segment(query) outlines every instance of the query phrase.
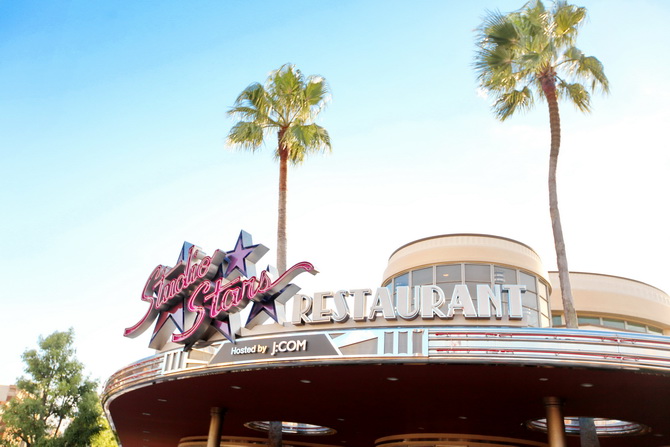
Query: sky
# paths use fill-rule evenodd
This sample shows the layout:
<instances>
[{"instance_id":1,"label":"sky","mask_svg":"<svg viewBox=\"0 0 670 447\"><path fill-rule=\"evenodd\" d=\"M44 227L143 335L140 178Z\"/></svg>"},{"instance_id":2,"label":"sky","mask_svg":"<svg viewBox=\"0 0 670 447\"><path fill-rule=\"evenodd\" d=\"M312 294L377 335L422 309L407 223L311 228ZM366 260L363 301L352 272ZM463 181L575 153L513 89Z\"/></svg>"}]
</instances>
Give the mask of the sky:
<instances>
[{"instance_id":1,"label":"sky","mask_svg":"<svg viewBox=\"0 0 670 447\"><path fill-rule=\"evenodd\" d=\"M1 275L0 310L4 339L0 344L0 384L11 384L23 373L22 352L36 347L39 336L74 328L77 355L91 377L103 382L119 368L152 354L147 333L135 339L123 338L123 329L137 323L147 310L140 298L145 281L156 265L173 265L185 240L209 252L232 249L242 228L271 250L262 261L275 265L278 166L273 157L273 138L256 154L229 149L224 142L233 122L226 114L239 93L252 82L264 82L270 71L292 62L306 75L321 75L330 83L332 99L318 121L331 133L332 154L314 156L289 172L288 263L311 261L321 273L296 279L303 292L379 287L388 258L395 249L418 238L451 233L486 233L515 239L535 249L549 271L556 268L546 192L549 144L548 114L544 103L501 124L490 111L491 100L478 89L473 63L475 30L488 10L513 11L524 3L518 0L320 1L64 1L0 0L0 266ZM662 0L583 0L590 14L577 42L581 50L602 60L612 93L593 97L593 113L585 115L561 104L562 140L558 177L559 199L570 270L630 277L670 292L667 192L670 188L667 140L670 60L665 56L670 3Z\"/></svg>"}]
</instances>

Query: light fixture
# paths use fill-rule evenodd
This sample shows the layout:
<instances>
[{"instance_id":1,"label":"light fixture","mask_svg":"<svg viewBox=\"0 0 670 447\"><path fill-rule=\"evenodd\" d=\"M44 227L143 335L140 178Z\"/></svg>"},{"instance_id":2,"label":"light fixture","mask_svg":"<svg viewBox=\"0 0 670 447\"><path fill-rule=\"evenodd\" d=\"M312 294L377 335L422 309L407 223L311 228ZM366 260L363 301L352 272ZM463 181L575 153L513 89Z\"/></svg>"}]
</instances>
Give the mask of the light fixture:
<instances>
[{"instance_id":1,"label":"light fixture","mask_svg":"<svg viewBox=\"0 0 670 447\"><path fill-rule=\"evenodd\" d=\"M304 423L290 422L282 421L281 423L282 433L300 435L332 435L336 433L336 430L328 427ZM259 431L269 431L270 421L252 421L244 424L245 427Z\"/></svg>"},{"instance_id":2,"label":"light fixture","mask_svg":"<svg viewBox=\"0 0 670 447\"><path fill-rule=\"evenodd\" d=\"M580 384L580 386L586 388L590 388L594 386L593 384L589 383L584 383Z\"/></svg>"},{"instance_id":3,"label":"light fixture","mask_svg":"<svg viewBox=\"0 0 670 447\"><path fill-rule=\"evenodd\" d=\"M311 380L303 379L301 379L300 382L303 383L307 384L311 383Z\"/></svg>"},{"instance_id":4,"label":"light fixture","mask_svg":"<svg viewBox=\"0 0 670 447\"><path fill-rule=\"evenodd\" d=\"M236 385L232 385L229 387L236 390L240 390L242 387Z\"/></svg>"},{"instance_id":5,"label":"light fixture","mask_svg":"<svg viewBox=\"0 0 670 447\"><path fill-rule=\"evenodd\" d=\"M549 380L548 378L544 377L540 378L539 377L539 381L545 382Z\"/></svg>"},{"instance_id":6,"label":"light fixture","mask_svg":"<svg viewBox=\"0 0 670 447\"><path fill-rule=\"evenodd\" d=\"M167 399L158 398L157 401L162 402L167 402Z\"/></svg>"},{"instance_id":7,"label":"light fixture","mask_svg":"<svg viewBox=\"0 0 670 447\"><path fill-rule=\"evenodd\" d=\"M395 377L387 377L387 380L390 381L398 381L399 379Z\"/></svg>"},{"instance_id":8,"label":"light fixture","mask_svg":"<svg viewBox=\"0 0 670 447\"><path fill-rule=\"evenodd\" d=\"M619 436L642 435L650 431L649 427L639 423L614 419L600 418L592 418L595 425L597 436L610 437ZM580 432L579 421L579 417L564 417L565 433L569 435L579 436ZM536 431L547 432L547 423L545 418L526 422L527 428Z\"/></svg>"},{"instance_id":9,"label":"light fixture","mask_svg":"<svg viewBox=\"0 0 670 447\"><path fill-rule=\"evenodd\" d=\"M143 412L142 415L145 416L151 416L151 413Z\"/></svg>"}]
</instances>

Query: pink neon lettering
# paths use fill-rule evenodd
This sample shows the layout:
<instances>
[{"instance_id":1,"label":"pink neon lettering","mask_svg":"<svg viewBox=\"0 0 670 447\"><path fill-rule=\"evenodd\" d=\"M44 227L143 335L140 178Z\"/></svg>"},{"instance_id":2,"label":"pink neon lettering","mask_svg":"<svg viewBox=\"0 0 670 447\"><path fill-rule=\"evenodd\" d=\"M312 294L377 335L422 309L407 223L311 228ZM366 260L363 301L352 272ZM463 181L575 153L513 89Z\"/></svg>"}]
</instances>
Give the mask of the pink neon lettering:
<instances>
[{"instance_id":1,"label":"pink neon lettering","mask_svg":"<svg viewBox=\"0 0 670 447\"><path fill-rule=\"evenodd\" d=\"M259 301L268 291L273 289L279 284L288 276L300 273L299 270L310 271L314 269L312 263L302 262L293 266L280 276L276 281L272 282L267 272L262 270L259 281L255 276L241 282L239 277L230 282L220 286L220 294L211 294L205 297L205 301L211 301L210 308L210 317L215 318L225 316L232 308L236 307L246 299Z\"/></svg>"},{"instance_id":2,"label":"pink neon lettering","mask_svg":"<svg viewBox=\"0 0 670 447\"><path fill-rule=\"evenodd\" d=\"M155 318L157 313L156 307L154 305L155 299L153 295L158 285L158 281L163 278L163 273L168 268L159 264L154 270L146 282L142 295L141 300L150 303L150 305L145 315L138 323L131 327L125 329L124 336L134 336L133 334L137 331L143 332L151 324Z\"/></svg>"},{"instance_id":3,"label":"pink neon lettering","mask_svg":"<svg viewBox=\"0 0 670 447\"><path fill-rule=\"evenodd\" d=\"M199 269L197 274L198 278L202 278L206 275L208 271L212 261L211 257L208 256L203 259L199 265Z\"/></svg>"},{"instance_id":4,"label":"pink neon lettering","mask_svg":"<svg viewBox=\"0 0 670 447\"><path fill-rule=\"evenodd\" d=\"M182 273L176 278L172 280L166 281L165 277L170 272L164 272L161 283L157 292L157 300L153 303L157 309L160 308L177 296L197 281L205 276L211 264L212 260L209 256L204 257L200 263L191 265L198 252L194 247L191 247L188 260L186 275Z\"/></svg>"},{"instance_id":5,"label":"pink neon lettering","mask_svg":"<svg viewBox=\"0 0 670 447\"><path fill-rule=\"evenodd\" d=\"M243 294L246 294L246 296L255 296L258 294L260 282L256 281L255 277L251 277L253 278L247 279L242 281L242 286ZM265 272L264 270L261 274L261 278Z\"/></svg>"},{"instance_id":6,"label":"pink neon lettering","mask_svg":"<svg viewBox=\"0 0 670 447\"><path fill-rule=\"evenodd\" d=\"M172 335L172 341L179 343L190 343L203 334L210 318L223 318L233 309L245 304L249 300L260 301L270 292L281 287L287 282L300 273L314 271L313 264L306 262L301 262L293 266L273 282L267 271L262 271L258 278L254 276L243 280L239 277L223 285L223 277L213 281L205 280L196 287L187 300L187 311L197 314L193 325L182 333ZM172 268L160 265L155 268L146 282L141 299L150 304L146 314L138 323L124 331L124 335L133 337L146 330L156 317L161 308L198 281L206 277L212 264L212 257L206 255L200 263L196 263L198 250L191 246L185 271L169 281L166 277L176 270L182 263ZM209 307L209 318L206 314Z\"/></svg>"},{"instance_id":7,"label":"pink neon lettering","mask_svg":"<svg viewBox=\"0 0 670 447\"><path fill-rule=\"evenodd\" d=\"M241 294L241 288L236 288L234 289L226 289L223 293L222 299L220 301L221 304L220 311L216 313L223 312L229 313L227 312L234 307L237 302L238 304L240 300L239 298Z\"/></svg>"},{"instance_id":8,"label":"pink neon lettering","mask_svg":"<svg viewBox=\"0 0 670 447\"><path fill-rule=\"evenodd\" d=\"M197 268L197 264L192 263L195 257L196 257L199 251L195 249L195 246L192 246L189 250L189 254L187 263L186 272L186 279L187 283L192 283L195 279L195 272Z\"/></svg>"},{"instance_id":9,"label":"pink neon lettering","mask_svg":"<svg viewBox=\"0 0 670 447\"><path fill-rule=\"evenodd\" d=\"M237 278L229 283L221 284L222 278L219 278L216 282L216 292L211 294L205 299L213 301L210 308L210 315L213 319L223 312L228 313L227 311L232 308L232 297L230 304L226 304L226 300L228 297L227 292L229 292L231 288L236 286L240 282L240 278Z\"/></svg>"},{"instance_id":10,"label":"pink neon lettering","mask_svg":"<svg viewBox=\"0 0 670 447\"><path fill-rule=\"evenodd\" d=\"M187 330L180 334L173 334L172 341L178 343L187 342L191 336L196 335L205 318L206 312L204 307L196 305L196 300L202 292L208 292L211 282L206 281L198 285L187 301L187 308L189 312L195 312L197 315L193 325Z\"/></svg>"},{"instance_id":11,"label":"pink neon lettering","mask_svg":"<svg viewBox=\"0 0 670 447\"><path fill-rule=\"evenodd\" d=\"M265 270L261 272L260 279L256 293L259 294L263 294L270 290L273 286L272 282L267 272Z\"/></svg>"}]
</instances>

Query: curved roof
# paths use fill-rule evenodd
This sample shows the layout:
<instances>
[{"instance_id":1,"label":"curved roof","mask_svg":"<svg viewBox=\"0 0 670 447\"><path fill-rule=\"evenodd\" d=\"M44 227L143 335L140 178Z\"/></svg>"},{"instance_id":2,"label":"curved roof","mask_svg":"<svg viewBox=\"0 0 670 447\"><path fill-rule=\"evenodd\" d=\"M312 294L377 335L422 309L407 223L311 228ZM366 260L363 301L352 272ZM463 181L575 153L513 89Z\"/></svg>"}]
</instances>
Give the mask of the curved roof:
<instances>
[{"instance_id":1,"label":"curved roof","mask_svg":"<svg viewBox=\"0 0 670 447\"><path fill-rule=\"evenodd\" d=\"M661 290L645 283L627 278L609 275L579 272L570 272L570 278L575 310L582 315L589 314L593 315L615 317L622 319L643 322L666 330L670 329L670 296ZM551 307L553 312L562 312L563 308L561 296L561 291L557 272L550 272L549 276L554 286L551 296Z\"/></svg>"},{"instance_id":2,"label":"curved roof","mask_svg":"<svg viewBox=\"0 0 670 447\"><path fill-rule=\"evenodd\" d=\"M541 277L548 283L548 274L536 252L528 246L512 239L484 234L474 234L462 233L436 236L420 239L406 244L399 248L390 256L388 265L383 275L382 283L395 276L409 270L425 266L443 263L474 262L495 264L527 270Z\"/></svg>"}]
</instances>

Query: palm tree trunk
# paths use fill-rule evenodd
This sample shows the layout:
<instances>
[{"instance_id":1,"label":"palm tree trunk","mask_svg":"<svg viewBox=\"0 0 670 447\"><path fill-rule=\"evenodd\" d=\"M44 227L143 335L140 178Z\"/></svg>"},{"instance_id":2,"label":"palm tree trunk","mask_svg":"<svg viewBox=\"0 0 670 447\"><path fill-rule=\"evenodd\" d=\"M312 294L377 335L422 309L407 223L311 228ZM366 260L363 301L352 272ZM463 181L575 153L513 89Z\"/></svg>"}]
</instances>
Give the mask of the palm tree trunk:
<instances>
[{"instance_id":1,"label":"palm tree trunk","mask_svg":"<svg viewBox=\"0 0 670 447\"><path fill-rule=\"evenodd\" d=\"M268 433L268 447L282 447L283 443L282 436L282 421L270 421Z\"/></svg>"},{"instance_id":2,"label":"palm tree trunk","mask_svg":"<svg viewBox=\"0 0 670 447\"><path fill-rule=\"evenodd\" d=\"M595 425L593 418L583 417L579 417L580 437L580 447L601 447L599 442Z\"/></svg>"},{"instance_id":3,"label":"palm tree trunk","mask_svg":"<svg viewBox=\"0 0 670 447\"><path fill-rule=\"evenodd\" d=\"M549 203L551 220L557 260L557 264L565 318L567 328L578 328L578 324L572 296L567 258L558 205L556 175L558 158L560 146L560 118L556 93L555 74L551 69L548 74L542 78L542 86L549 108L551 136L551 143L548 184L549 188Z\"/></svg>"},{"instance_id":4,"label":"palm tree trunk","mask_svg":"<svg viewBox=\"0 0 670 447\"><path fill-rule=\"evenodd\" d=\"M285 129L280 129L278 134L279 154L280 161L279 184L278 213L277 242L277 268L279 274L283 274L286 270L287 250L286 218L287 210L287 182L288 160L288 150L282 141Z\"/></svg>"}]
</instances>

